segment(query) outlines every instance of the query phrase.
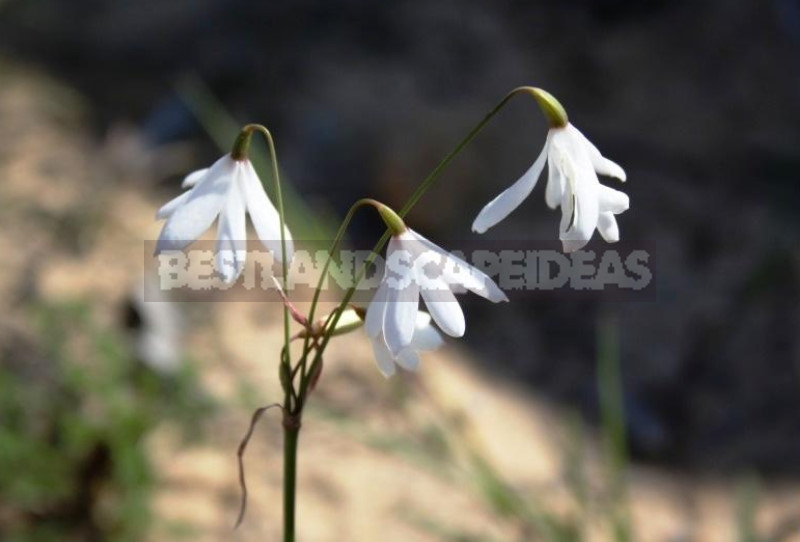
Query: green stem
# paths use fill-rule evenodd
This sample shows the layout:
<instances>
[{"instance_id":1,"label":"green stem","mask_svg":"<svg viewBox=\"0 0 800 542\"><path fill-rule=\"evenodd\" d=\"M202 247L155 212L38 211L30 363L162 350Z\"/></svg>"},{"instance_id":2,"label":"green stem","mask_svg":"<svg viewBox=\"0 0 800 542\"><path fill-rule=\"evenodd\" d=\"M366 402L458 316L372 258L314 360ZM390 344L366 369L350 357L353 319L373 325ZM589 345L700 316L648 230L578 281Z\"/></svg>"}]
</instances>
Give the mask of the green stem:
<instances>
[{"instance_id":1,"label":"green stem","mask_svg":"<svg viewBox=\"0 0 800 542\"><path fill-rule=\"evenodd\" d=\"M517 87L510 92L487 113L484 117L459 143L450 153L444 157L434 169L423 181L412 194L401 209L398 214L403 219L430 187L437 181L443 172L465 147L477 136L496 114L500 112L513 97L519 94L527 94L536 98L535 89L531 87ZM357 286L372 263L391 236L391 232L388 228L374 247L362 266L353 284L348 290L340 304L328 329L333 330L338 322L344 309L353 297ZM308 373L313 374L315 367L319 363L331 337L330 330L323 338ZM301 381L300 397L304 396L308 384ZM326 263L320 282L324 279L328 267ZM303 354L304 358L309 354L306 343ZM342 236L344 228L340 228ZM315 292L315 300L319 293Z\"/></svg>"},{"instance_id":2,"label":"green stem","mask_svg":"<svg viewBox=\"0 0 800 542\"><path fill-rule=\"evenodd\" d=\"M294 542L295 538L295 523L296 519L295 515L297 468L297 455L300 425L284 424L284 469L283 492L284 532L284 542Z\"/></svg>"}]
</instances>

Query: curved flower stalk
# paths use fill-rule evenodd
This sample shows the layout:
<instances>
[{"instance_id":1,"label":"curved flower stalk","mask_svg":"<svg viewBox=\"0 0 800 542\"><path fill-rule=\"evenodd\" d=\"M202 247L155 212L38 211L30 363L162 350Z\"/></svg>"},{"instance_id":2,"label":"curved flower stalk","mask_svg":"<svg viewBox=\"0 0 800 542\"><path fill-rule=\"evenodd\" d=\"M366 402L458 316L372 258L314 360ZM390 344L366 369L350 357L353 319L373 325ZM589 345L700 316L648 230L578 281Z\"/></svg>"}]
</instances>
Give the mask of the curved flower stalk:
<instances>
[{"instance_id":1,"label":"curved flower stalk","mask_svg":"<svg viewBox=\"0 0 800 542\"><path fill-rule=\"evenodd\" d=\"M229 153L218 160L211 167L193 172L185 178L181 187L189 189L160 208L156 215L158 219L166 219L156 247L156 254L170 250L181 250L198 238L218 217L216 267L226 284L235 281L245 266L247 236L245 214L249 214L252 223L260 240L278 262L282 262L280 218L279 213L267 196L257 173L248 158L236 159ZM288 228L284 227L287 260L291 261L293 246L291 235Z\"/></svg>"},{"instance_id":2,"label":"curved flower stalk","mask_svg":"<svg viewBox=\"0 0 800 542\"><path fill-rule=\"evenodd\" d=\"M578 129L568 122L566 114L560 104L548 93L540 89L530 89L530 93L536 98L551 126L543 149L534 163L522 177L483 208L473 223L472 230L481 234L504 219L526 199L535 187L547 160L548 177L545 193L546 204L553 210L561 206L562 214L559 236L565 252L571 252L583 248L591 238L596 228L607 242L619 241L619 229L615 216L629 209L628 195L599 183L598 174L614 177L624 182L627 176L621 167L605 157Z\"/></svg>"},{"instance_id":3,"label":"curved flower stalk","mask_svg":"<svg viewBox=\"0 0 800 542\"><path fill-rule=\"evenodd\" d=\"M418 311L415 318L413 336L409 345L401 350L398 354L393 354L387 345L382 327L374 326L368 332L378 368L385 378L389 378L395 374L397 365L409 371L415 371L419 368L420 362L419 353L437 349L444 344L442 336L432 323L431 315L422 311Z\"/></svg>"},{"instance_id":4,"label":"curved flower stalk","mask_svg":"<svg viewBox=\"0 0 800 542\"><path fill-rule=\"evenodd\" d=\"M447 252L402 224L402 220L389 210L397 221L385 221L394 233L389 242L384 275L366 314L365 328L372 341L379 367L384 375L391 376L394 369L390 362L394 361L407 368L418 367L418 361L412 356L417 328L419 300L421 296L434 322L445 333L453 337L464 336L466 326L464 314L452 290L466 289L494 302L508 301L507 297L486 274Z\"/></svg>"}]
</instances>

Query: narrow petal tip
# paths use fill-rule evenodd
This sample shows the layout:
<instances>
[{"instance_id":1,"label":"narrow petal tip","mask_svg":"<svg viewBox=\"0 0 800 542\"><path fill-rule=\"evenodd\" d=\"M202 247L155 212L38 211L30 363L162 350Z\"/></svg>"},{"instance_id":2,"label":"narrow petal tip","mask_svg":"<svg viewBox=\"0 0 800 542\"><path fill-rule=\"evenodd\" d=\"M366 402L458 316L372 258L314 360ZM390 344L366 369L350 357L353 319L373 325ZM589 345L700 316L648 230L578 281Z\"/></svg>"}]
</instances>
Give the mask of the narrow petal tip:
<instances>
[{"instance_id":1,"label":"narrow petal tip","mask_svg":"<svg viewBox=\"0 0 800 542\"><path fill-rule=\"evenodd\" d=\"M480 224L478 219L476 219L472 226L472 231L479 234L484 234L488 229L488 228L485 224L481 223Z\"/></svg>"}]
</instances>

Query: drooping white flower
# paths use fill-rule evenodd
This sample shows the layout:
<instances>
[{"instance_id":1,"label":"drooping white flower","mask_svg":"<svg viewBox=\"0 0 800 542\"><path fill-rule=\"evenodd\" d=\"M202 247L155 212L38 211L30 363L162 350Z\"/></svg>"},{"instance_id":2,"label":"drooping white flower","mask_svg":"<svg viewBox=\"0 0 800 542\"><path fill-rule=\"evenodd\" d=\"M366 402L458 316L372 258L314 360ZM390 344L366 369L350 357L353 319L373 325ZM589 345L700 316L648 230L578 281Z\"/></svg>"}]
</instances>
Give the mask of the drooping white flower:
<instances>
[{"instance_id":1,"label":"drooping white flower","mask_svg":"<svg viewBox=\"0 0 800 542\"><path fill-rule=\"evenodd\" d=\"M393 376L396 371L395 364L407 370L415 371L419 368L420 362L419 353L434 350L440 347L444 342L440 333L432 324L431 316L427 313L418 310L415 320L412 342L395 355L389 350L382 330L380 328L377 334L369 337L372 345L377 366L381 373L387 378Z\"/></svg>"},{"instance_id":2,"label":"drooping white flower","mask_svg":"<svg viewBox=\"0 0 800 542\"><path fill-rule=\"evenodd\" d=\"M365 325L367 333L373 341L377 360L384 374L390 373L389 369L390 361L394 360L402 366L414 367L413 346L417 328L419 300L421 296L433 320L444 333L454 337L464 336L466 326L464 314L453 292L454 288L468 290L494 302L507 301L507 297L493 281L484 273L444 250L409 228L391 237L387 250L386 264L383 278L367 310Z\"/></svg>"},{"instance_id":3,"label":"drooping white flower","mask_svg":"<svg viewBox=\"0 0 800 542\"><path fill-rule=\"evenodd\" d=\"M599 150L576 128L568 122L562 108L552 96L539 89L533 89L541 93L534 95L551 121L551 125L544 147L535 162L521 178L484 207L473 223L472 230L481 233L503 220L525 200L535 187L547 160L548 170L548 179L545 191L546 204L552 209L561 206L562 214L559 236L565 252L578 250L587 244L596 228L607 242L619 241L619 230L615 216L629 209L628 195L599 183L598 174L614 177L623 182L627 179L624 170L617 164L602 156ZM557 107L555 113L545 107L554 108L553 101Z\"/></svg>"},{"instance_id":4,"label":"drooping white flower","mask_svg":"<svg viewBox=\"0 0 800 542\"><path fill-rule=\"evenodd\" d=\"M248 159L236 160L228 153L209 168L196 171L187 176L181 186L189 189L166 204L157 212L156 218L167 220L161 232L156 248L156 254L169 250L181 250L198 238L218 218L217 237L216 268L226 283L234 282L245 266L247 230L244 214L248 214L260 240L278 262L282 261L279 213L270 201L254 168ZM284 227L287 260L292 261L293 243L289 229Z\"/></svg>"}]
</instances>

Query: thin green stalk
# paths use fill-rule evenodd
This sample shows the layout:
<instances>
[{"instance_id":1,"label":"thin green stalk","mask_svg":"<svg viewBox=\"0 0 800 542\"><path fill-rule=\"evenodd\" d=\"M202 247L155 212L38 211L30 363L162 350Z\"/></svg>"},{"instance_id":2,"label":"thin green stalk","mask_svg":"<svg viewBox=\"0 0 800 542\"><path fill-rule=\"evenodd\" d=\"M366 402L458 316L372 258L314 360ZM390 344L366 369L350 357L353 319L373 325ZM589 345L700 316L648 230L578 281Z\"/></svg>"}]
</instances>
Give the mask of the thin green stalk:
<instances>
[{"instance_id":1,"label":"thin green stalk","mask_svg":"<svg viewBox=\"0 0 800 542\"><path fill-rule=\"evenodd\" d=\"M439 178L443 172L458 155L483 129L496 114L500 112L513 97L519 94L533 95L534 89L530 87L518 87L510 92L487 113L484 117L459 143L451 152L446 155L410 196L399 212L400 217L405 217L427 191ZM353 284L348 290L338 308L329 329L334 329L344 309L353 297L357 286L370 266L390 237L390 230L387 229L376 244L362 266ZM315 367L319 363L331 337L330 330L323 338L308 373L313 374ZM301 383L300 397L304 396L306 386ZM305 357L309 353L305 348L303 354Z\"/></svg>"}]
</instances>

